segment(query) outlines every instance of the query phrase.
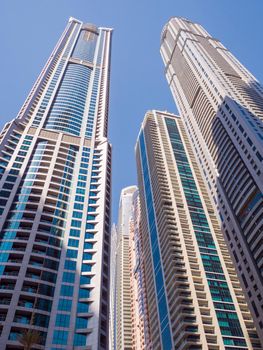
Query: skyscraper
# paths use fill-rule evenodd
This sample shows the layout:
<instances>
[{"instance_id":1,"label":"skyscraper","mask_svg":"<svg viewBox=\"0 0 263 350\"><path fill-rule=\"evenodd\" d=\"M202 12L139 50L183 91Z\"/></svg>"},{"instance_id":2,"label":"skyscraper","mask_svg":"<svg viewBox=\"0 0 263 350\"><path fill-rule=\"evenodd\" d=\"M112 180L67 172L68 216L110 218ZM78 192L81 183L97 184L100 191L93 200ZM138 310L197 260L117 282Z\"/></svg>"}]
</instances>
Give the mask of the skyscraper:
<instances>
[{"instance_id":1,"label":"skyscraper","mask_svg":"<svg viewBox=\"0 0 263 350\"><path fill-rule=\"evenodd\" d=\"M42 348L49 349L108 349L108 309L111 173L111 147L107 138L110 57L112 29L101 28L70 18L66 28L27 98L16 119L6 124L1 134L0 155L0 215L1 258L0 267L1 277L0 288L1 328L0 349L20 349L19 336L23 330L34 329L41 335Z\"/></svg>"},{"instance_id":2,"label":"skyscraper","mask_svg":"<svg viewBox=\"0 0 263 350\"><path fill-rule=\"evenodd\" d=\"M114 286L111 291L115 296L112 306L112 310L114 310L113 333L113 349L132 349L132 317L131 302L132 298L131 289L129 255L130 225L133 201L133 195L137 188L136 186L131 186L123 189L120 196L119 211L117 230L117 242L115 246L115 250L110 253L115 260L112 264L111 271L114 266L115 274L111 276L115 281L111 284Z\"/></svg>"},{"instance_id":3,"label":"skyscraper","mask_svg":"<svg viewBox=\"0 0 263 350\"><path fill-rule=\"evenodd\" d=\"M251 316L224 239L199 166L193 151L192 143L180 118L166 112L150 111L145 116L136 145L136 153L139 187L141 202L142 236L146 274L146 290L150 322L150 330L153 349L227 349L262 349Z\"/></svg>"},{"instance_id":4,"label":"skyscraper","mask_svg":"<svg viewBox=\"0 0 263 350\"><path fill-rule=\"evenodd\" d=\"M128 350L151 350L151 347L148 322L148 315L145 291L145 277L144 270L143 253L141 237L141 223L139 194L136 186L130 186L122 189L120 199L118 225L112 227L111 252L111 349L119 350L123 349Z\"/></svg>"},{"instance_id":5,"label":"skyscraper","mask_svg":"<svg viewBox=\"0 0 263 350\"><path fill-rule=\"evenodd\" d=\"M109 331L109 349L112 350L116 347L116 293L117 281L116 270L117 266L116 262L117 254L117 242L118 244L117 237L117 231L116 224L113 224L111 230L111 235L110 258L110 308Z\"/></svg>"},{"instance_id":6,"label":"skyscraper","mask_svg":"<svg viewBox=\"0 0 263 350\"><path fill-rule=\"evenodd\" d=\"M130 262L130 274L131 284L132 300L131 304L132 308L132 326L133 348L135 350L152 350L151 340L149 326L149 314L146 293L145 268L143 243L142 240L141 217L140 201L139 196L139 191L137 190L133 196L133 208L130 223Z\"/></svg>"},{"instance_id":7,"label":"skyscraper","mask_svg":"<svg viewBox=\"0 0 263 350\"><path fill-rule=\"evenodd\" d=\"M263 88L259 83L218 40L212 37L199 25L182 18L172 18L163 29L161 41L161 53L165 66L166 77L179 110L195 148L195 152L203 169L209 191L214 202L214 206L219 213L226 240L237 270L259 333L263 340L263 195L263 169L262 165L263 155Z\"/></svg>"}]
</instances>

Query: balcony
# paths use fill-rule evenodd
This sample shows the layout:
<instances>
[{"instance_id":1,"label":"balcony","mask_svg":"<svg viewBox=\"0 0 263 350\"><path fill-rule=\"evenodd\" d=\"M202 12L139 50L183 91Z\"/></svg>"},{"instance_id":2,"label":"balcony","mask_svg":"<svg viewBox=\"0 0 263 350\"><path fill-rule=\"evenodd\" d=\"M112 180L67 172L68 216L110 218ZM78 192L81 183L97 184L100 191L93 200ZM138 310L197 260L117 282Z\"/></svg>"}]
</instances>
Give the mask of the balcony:
<instances>
[{"instance_id":1,"label":"balcony","mask_svg":"<svg viewBox=\"0 0 263 350\"><path fill-rule=\"evenodd\" d=\"M18 317L18 315L14 317L14 321L13 322L25 324L30 324L31 316L21 316L19 315Z\"/></svg>"},{"instance_id":2,"label":"balcony","mask_svg":"<svg viewBox=\"0 0 263 350\"><path fill-rule=\"evenodd\" d=\"M37 293L37 287L35 286L26 286L28 285L22 287L22 291L32 293Z\"/></svg>"},{"instance_id":3,"label":"balcony","mask_svg":"<svg viewBox=\"0 0 263 350\"><path fill-rule=\"evenodd\" d=\"M18 306L28 308L33 308L34 306L34 302L32 301L27 300L23 299L21 299L20 301L19 299Z\"/></svg>"},{"instance_id":4,"label":"balcony","mask_svg":"<svg viewBox=\"0 0 263 350\"><path fill-rule=\"evenodd\" d=\"M3 275L6 276L16 276L14 277L18 276L19 271L13 271L15 270L11 271L4 271Z\"/></svg>"},{"instance_id":5,"label":"balcony","mask_svg":"<svg viewBox=\"0 0 263 350\"><path fill-rule=\"evenodd\" d=\"M9 290L14 290L15 286L15 284L1 284L0 287L0 289Z\"/></svg>"}]
</instances>

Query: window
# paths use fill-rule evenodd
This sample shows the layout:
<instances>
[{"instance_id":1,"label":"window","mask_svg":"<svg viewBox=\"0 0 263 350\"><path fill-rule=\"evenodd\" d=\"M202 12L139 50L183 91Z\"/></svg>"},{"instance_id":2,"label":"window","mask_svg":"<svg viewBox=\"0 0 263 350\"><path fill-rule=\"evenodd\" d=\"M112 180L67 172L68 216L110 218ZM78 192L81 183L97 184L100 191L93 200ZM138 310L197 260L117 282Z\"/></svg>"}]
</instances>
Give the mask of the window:
<instances>
[{"instance_id":1,"label":"window","mask_svg":"<svg viewBox=\"0 0 263 350\"><path fill-rule=\"evenodd\" d=\"M77 250L69 249L68 248L66 255L68 258L77 258L78 252Z\"/></svg>"},{"instance_id":2,"label":"window","mask_svg":"<svg viewBox=\"0 0 263 350\"><path fill-rule=\"evenodd\" d=\"M57 314L56 319L56 321L55 326L58 327L65 327L63 328L69 327L70 319L70 315L62 314Z\"/></svg>"},{"instance_id":3,"label":"window","mask_svg":"<svg viewBox=\"0 0 263 350\"><path fill-rule=\"evenodd\" d=\"M73 290L74 290L73 286L66 285L62 285L61 288L60 295L63 296L71 296L69 297L73 296Z\"/></svg>"},{"instance_id":4,"label":"window","mask_svg":"<svg viewBox=\"0 0 263 350\"><path fill-rule=\"evenodd\" d=\"M77 317L76 320L76 328L80 329L87 328L88 326L88 320L86 319L81 317Z\"/></svg>"},{"instance_id":5,"label":"window","mask_svg":"<svg viewBox=\"0 0 263 350\"><path fill-rule=\"evenodd\" d=\"M87 223L86 225L86 229L94 229L95 228L95 224L93 224Z\"/></svg>"},{"instance_id":6,"label":"window","mask_svg":"<svg viewBox=\"0 0 263 350\"><path fill-rule=\"evenodd\" d=\"M84 249L93 249L93 243L85 242L84 245Z\"/></svg>"},{"instance_id":7,"label":"window","mask_svg":"<svg viewBox=\"0 0 263 350\"><path fill-rule=\"evenodd\" d=\"M91 272L92 266L91 264L82 264L81 271L84 272Z\"/></svg>"},{"instance_id":8,"label":"window","mask_svg":"<svg viewBox=\"0 0 263 350\"><path fill-rule=\"evenodd\" d=\"M41 327L47 328L49 324L49 316L46 316L41 314L35 313L34 316L34 325Z\"/></svg>"},{"instance_id":9,"label":"window","mask_svg":"<svg viewBox=\"0 0 263 350\"><path fill-rule=\"evenodd\" d=\"M84 197L79 195L76 195L75 198L76 201L80 202L84 202Z\"/></svg>"},{"instance_id":10,"label":"window","mask_svg":"<svg viewBox=\"0 0 263 350\"><path fill-rule=\"evenodd\" d=\"M69 239L68 244L68 246L74 247L78 247L79 245L79 241L75 239Z\"/></svg>"},{"instance_id":11,"label":"window","mask_svg":"<svg viewBox=\"0 0 263 350\"><path fill-rule=\"evenodd\" d=\"M81 289L80 287L79 292L79 298L89 298L90 296L90 290L86 289Z\"/></svg>"},{"instance_id":12,"label":"window","mask_svg":"<svg viewBox=\"0 0 263 350\"><path fill-rule=\"evenodd\" d=\"M17 178L14 176L9 176L11 175L7 176L6 181L13 182L15 182Z\"/></svg>"},{"instance_id":13,"label":"window","mask_svg":"<svg viewBox=\"0 0 263 350\"><path fill-rule=\"evenodd\" d=\"M80 212L74 211L73 213L73 217L76 218L80 218L81 220L82 216L82 213Z\"/></svg>"},{"instance_id":14,"label":"window","mask_svg":"<svg viewBox=\"0 0 263 350\"><path fill-rule=\"evenodd\" d=\"M94 215L87 215L87 220L95 220L96 216Z\"/></svg>"},{"instance_id":15,"label":"window","mask_svg":"<svg viewBox=\"0 0 263 350\"><path fill-rule=\"evenodd\" d=\"M64 272L63 275L63 282L70 283L74 283L75 277L75 273L68 272Z\"/></svg>"},{"instance_id":16,"label":"window","mask_svg":"<svg viewBox=\"0 0 263 350\"><path fill-rule=\"evenodd\" d=\"M83 260L92 260L92 254L88 253L83 253Z\"/></svg>"},{"instance_id":17,"label":"window","mask_svg":"<svg viewBox=\"0 0 263 350\"><path fill-rule=\"evenodd\" d=\"M73 300L65 299L60 298L61 299L59 299L58 310L63 311L69 311L69 312L71 311L72 301Z\"/></svg>"},{"instance_id":18,"label":"window","mask_svg":"<svg viewBox=\"0 0 263 350\"><path fill-rule=\"evenodd\" d=\"M85 235L85 239L94 239L94 233L86 233Z\"/></svg>"},{"instance_id":19,"label":"window","mask_svg":"<svg viewBox=\"0 0 263 350\"><path fill-rule=\"evenodd\" d=\"M91 282L91 277L87 276L80 276L80 284L90 284Z\"/></svg>"},{"instance_id":20,"label":"window","mask_svg":"<svg viewBox=\"0 0 263 350\"><path fill-rule=\"evenodd\" d=\"M67 270L76 270L76 261L67 260L66 259L64 268Z\"/></svg>"},{"instance_id":21,"label":"window","mask_svg":"<svg viewBox=\"0 0 263 350\"><path fill-rule=\"evenodd\" d=\"M38 309L46 311L51 311L52 303L52 301L50 300L39 298L38 297L36 304L35 308L36 307Z\"/></svg>"},{"instance_id":22,"label":"window","mask_svg":"<svg viewBox=\"0 0 263 350\"><path fill-rule=\"evenodd\" d=\"M88 207L88 212L95 212L96 210L96 208L91 206Z\"/></svg>"},{"instance_id":23,"label":"window","mask_svg":"<svg viewBox=\"0 0 263 350\"><path fill-rule=\"evenodd\" d=\"M66 331L60 331L56 330L54 331L53 340L53 344L58 344L65 345L67 344L68 332Z\"/></svg>"},{"instance_id":24,"label":"window","mask_svg":"<svg viewBox=\"0 0 263 350\"><path fill-rule=\"evenodd\" d=\"M79 237L80 235L80 230L76 229L70 229L70 236L75 237Z\"/></svg>"},{"instance_id":25,"label":"window","mask_svg":"<svg viewBox=\"0 0 263 350\"><path fill-rule=\"evenodd\" d=\"M86 335L83 334L75 333L74 340L74 346L85 346L86 344Z\"/></svg>"},{"instance_id":26,"label":"window","mask_svg":"<svg viewBox=\"0 0 263 350\"><path fill-rule=\"evenodd\" d=\"M71 226L76 227L81 227L81 221L76 220L72 220L71 222Z\"/></svg>"},{"instance_id":27,"label":"window","mask_svg":"<svg viewBox=\"0 0 263 350\"><path fill-rule=\"evenodd\" d=\"M85 303L78 302L77 308L77 312L80 313L85 313L89 312L89 304Z\"/></svg>"},{"instance_id":28,"label":"window","mask_svg":"<svg viewBox=\"0 0 263 350\"><path fill-rule=\"evenodd\" d=\"M74 204L74 209L84 210L83 209L83 204L77 203Z\"/></svg>"},{"instance_id":29,"label":"window","mask_svg":"<svg viewBox=\"0 0 263 350\"><path fill-rule=\"evenodd\" d=\"M96 204L97 200L90 198L88 202L90 204Z\"/></svg>"}]
</instances>

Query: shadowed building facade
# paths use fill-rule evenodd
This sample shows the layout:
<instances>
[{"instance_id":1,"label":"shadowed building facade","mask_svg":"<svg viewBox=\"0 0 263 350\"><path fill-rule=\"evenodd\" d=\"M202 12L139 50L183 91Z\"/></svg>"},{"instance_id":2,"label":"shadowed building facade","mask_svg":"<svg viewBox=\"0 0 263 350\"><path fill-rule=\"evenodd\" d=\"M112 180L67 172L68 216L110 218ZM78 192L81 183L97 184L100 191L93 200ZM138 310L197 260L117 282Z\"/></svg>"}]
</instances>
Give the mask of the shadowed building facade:
<instances>
[{"instance_id":1,"label":"shadowed building facade","mask_svg":"<svg viewBox=\"0 0 263 350\"><path fill-rule=\"evenodd\" d=\"M166 112L151 111L146 114L139 134L136 146L136 154L141 205L141 217L143 250L150 333L153 349L190 349L229 350L262 349L257 333L228 250L214 209L206 187L205 181L194 153L192 143L180 118Z\"/></svg>"},{"instance_id":2,"label":"shadowed building facade","mask_svg":"<svg viewBox=\"0 0 263 350\"><path fill-rule=\"evenodd\" d=\"M161 53L165 66L166 78L184 122L205 177L214 207L219 214L222 228L237 271L244 290L260 336L263 340L263 300L262 296L263 284L263 171L262 163L263 159L263 90L261 85L243 65L224 47L220 41L210 36L203 27L183 18L172 18L163 29L161 40Z\"/></svg>"},{"instance_id":3,"label":"shadowed building facade","mask_svg":"<svg viewBox=\"0 0 263 350\"><path fill-rule=\"evenodd\" d=\"M0 268L0 298L1 330L0 349L23 349L18 341L22 330L34 329L41 335L40 344L34 346L39 349L108 349L108 310L111 172L111 147L107 138L110 57L112 29L101 28L70 18L65 30L28 96L17 117L5 125L0 136L0 249L1 253Z\"/></svg>"}]
</instances>

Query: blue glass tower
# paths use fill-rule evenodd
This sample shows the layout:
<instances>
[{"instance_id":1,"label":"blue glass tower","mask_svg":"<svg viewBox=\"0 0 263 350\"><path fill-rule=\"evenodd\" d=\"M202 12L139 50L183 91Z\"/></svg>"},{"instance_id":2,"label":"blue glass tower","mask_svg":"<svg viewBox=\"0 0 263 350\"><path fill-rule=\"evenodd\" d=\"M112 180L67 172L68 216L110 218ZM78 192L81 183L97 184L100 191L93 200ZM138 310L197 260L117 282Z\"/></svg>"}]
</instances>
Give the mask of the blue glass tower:
<instances>
[{"instance_id":1,"label":"blue glass tower","mask_svg":"<svg viewBox=\"0 0 263 350\"><path fill-rule=\"evenodd\" d=\"M16 119L5 125L0 135L0 302L1 325L0 349L22 349L21 338L31 330L39 335L37 347L42 349L108 349L108 308L111 176L111 147L107 138L110 58L112 29L100 28L70 18L67 26L31 91Z\"/></svg>"},{"instance_id":2,"label":"blue glass tower","mask_svg":"<svg viewBox=\"0 0 263 350\"><path fill-rule=\"evenodd\" d=\"M145 116L136 145L136 153L141 204L143 261L145 268L145 293L148 306L150 332L153 349L169 350L174 349L217 349L234 350L263 349L261 344L232 262L217 218L210 199L189 138L181 118L166 112L150 111Z\"/></svg>"}]
</instances>

